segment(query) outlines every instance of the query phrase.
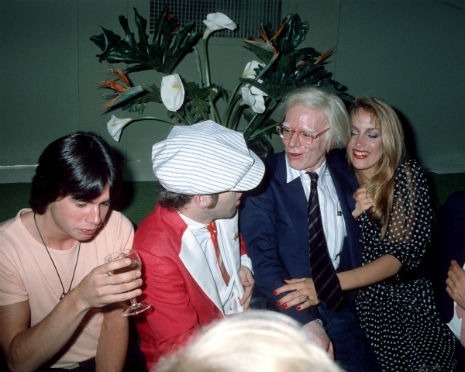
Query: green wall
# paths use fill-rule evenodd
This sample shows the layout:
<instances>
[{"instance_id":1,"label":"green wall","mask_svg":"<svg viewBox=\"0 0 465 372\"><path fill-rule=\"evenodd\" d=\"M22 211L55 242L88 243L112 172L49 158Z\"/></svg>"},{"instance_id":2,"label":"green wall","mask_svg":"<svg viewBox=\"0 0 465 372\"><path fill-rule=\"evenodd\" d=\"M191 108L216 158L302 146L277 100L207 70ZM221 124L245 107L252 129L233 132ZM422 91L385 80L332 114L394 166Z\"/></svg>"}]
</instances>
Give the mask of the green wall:
<instances>
[{"instance_id":1,"label":"green wall","mask_svg":"<svg viewBox=\"0 0 465 372\"><path fill-rule=\"evenodd\" d=\"M440 174L465 172L465 41L465 0L283 0L283 16L291 11L310 23L310 30L305 44L321 51L335 47L335 53L328 66L337 80L347 85L353 95L375 95L388 101L398 109L409 124L420 159L429 170ZM38 155L51 140L75 130L90 130L100 132L126 156L129 180L153 181L150 163L150 150L153 143L165 137L170 128L165 124L145 121L132 124L126 129L119 144L107 135L105 125L111 114L102 114L103 94L95 85L106 77L108 65L99 63L95 55L100 51L88 38L100 32L100 25L119 32L118 16L123 13L132 21L134 6L144 15L148 14L148 0L0 0L0 95L0 183L29 182ZM241 40L213 38L211 42L213 78L231 89L251 54L244 48ZM195 74L193 64L187 61L180 66L180 71L187 74ZM146 73L144 79L159 82L162 77L154 73ZM159 113L153 106L147 113Z\"/></svg>"},{"instance_id":2,"label":"green wall","mask_svg":"<svg viewBox=\"0 0 465 372\"><path fill-rule=\"evenodd\" d=\"M440 173L465 172L465 1L407 0L374 1L358 0L342 0L339 27L338 52L336 58L337 74L350 88L354 95L377 95L391 103L401 114L410 126L415 147L420 158L430 170Z\"/></svg>"}]
</instances>

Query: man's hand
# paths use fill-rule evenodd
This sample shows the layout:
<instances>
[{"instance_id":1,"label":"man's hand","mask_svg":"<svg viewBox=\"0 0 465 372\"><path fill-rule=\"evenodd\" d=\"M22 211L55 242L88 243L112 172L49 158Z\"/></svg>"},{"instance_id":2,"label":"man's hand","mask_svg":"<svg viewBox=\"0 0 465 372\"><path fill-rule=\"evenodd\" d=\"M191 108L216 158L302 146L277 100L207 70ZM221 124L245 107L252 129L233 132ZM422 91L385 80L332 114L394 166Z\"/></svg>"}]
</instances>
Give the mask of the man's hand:
<instances>
[{"instance_id":1,"label":"man's hand","mask_svg":"<svg viewBox=\"0 0 465 372\"><path fill-rule=\"evenodd\" d=\"M296 279L291 279L285 280L286 284L276 289L272 294L277 295L288 292L288 293L277 302L277 306L286 309L295 306L297 311L300 311L319 303L313 281L311 278L300 278Z\"/></svg>"},{"instance_id":2,"label":"man's hand","mask_svg":"<svg viewBox=\"0 0 465 372\"><path fill-rule=\"evenodd\" d=\"M243 307L246 311L249 307L252 295L253 288L255 283L254 280L253 276L251 272L248 267L242 266L241 267L239 273L239 277L240 279L244 289L244 293L240 301L240 302Z\"/></svg>"},{"instance_id":3,"label":"man's hand","mask_svg":"<svg viewBox=\"0 0 465 372\"><path fill-rule=\"evenodd\" d=\"M325 350L332 359L334 359L334 352L332 343L327 334L324 328L319 320L314 320L308 323L303 326L304 331L306 331L310 337L312 341L313 341L324 350Z\"/></svg>"},{"instance_id":4,"label":"man's hand","mask_svg":"<svg viewBox=\"0 0 465 372\"><path fill-rule=\"evenodd\" d=\"M449 295L457 304L463 308L465 308L465 272L459 265L456 260L452 260L448 272L448 276L446 282L446 290Z\"/></svg>"},{"instance_id":5,"label":"man's hand","mask_svg":"<svg viewBox=\"0 0 465 372\"><path fill-rule=\"evenodd\" d=\"M141 270L133 270L113 275L109 273L122 268L131 265L131 259L126 258L112 261L94 268L70 293L75 301L80 303L83 308L99 308L114 303L122 302L138 296L143 292L138 288L142 285Z\"/></svg>"}]
</instances>

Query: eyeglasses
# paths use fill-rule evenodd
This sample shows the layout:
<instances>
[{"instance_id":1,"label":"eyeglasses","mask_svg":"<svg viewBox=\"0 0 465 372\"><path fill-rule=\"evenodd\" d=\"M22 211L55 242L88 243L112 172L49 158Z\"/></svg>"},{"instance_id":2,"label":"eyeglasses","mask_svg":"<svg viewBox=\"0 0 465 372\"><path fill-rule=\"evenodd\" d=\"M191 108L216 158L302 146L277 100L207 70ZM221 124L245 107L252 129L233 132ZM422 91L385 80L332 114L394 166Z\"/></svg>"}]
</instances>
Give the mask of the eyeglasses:
<instances>
[{"instance_id":1,"label":"eyeglasses","mask_svg":"<svg viewBox=\"0 0 465 372\"><path fill-rule=\"evenodd\" d=\"M309 131L296 131L291 129L285 125L281 124L275 127L280 137L284 140L290 140L294 134L297 134L299 139L301 143L309 145L311 144L318 138L323 134L331 128L328 127L319 132Z\"/></svg>"}]
</instances>

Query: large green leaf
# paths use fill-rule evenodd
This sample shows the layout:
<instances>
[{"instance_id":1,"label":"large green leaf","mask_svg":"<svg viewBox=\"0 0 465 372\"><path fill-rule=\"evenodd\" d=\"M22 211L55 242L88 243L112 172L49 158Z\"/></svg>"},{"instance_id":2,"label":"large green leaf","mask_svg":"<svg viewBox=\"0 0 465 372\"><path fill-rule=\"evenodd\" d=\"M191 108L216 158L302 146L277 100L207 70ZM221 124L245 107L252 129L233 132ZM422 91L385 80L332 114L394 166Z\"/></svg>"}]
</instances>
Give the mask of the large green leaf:
<instances>
[{"instance_id":1,"label":"large green leaf","mask_svg":"<svg viewBox=\"0 0 465 372\"><path fill-rule=\"evenodd\" d=\"M309 26L307 22L302 22L297 14L290 14L285 17L282 23L284 25L283 29L275 41L277 48L280 52L285 54L289 53L293 51L304 41L309 29Z\"/></svg>"},{"instance_id":2,"label":"large green leaf","mask_svg":"<svg viewBox=\"0 0 465 372\"><path fill-rule=\"evenodd\" d=\"M178 23L175 17L172 17L167 8L155 23L155 31L150 43L146 30L147 22L134 8L135 18L135 23L138 30L138 42L128 24L128 19L123 16L119 17L120 24L124 32L123 38L108 29L102 28L103 33L99 35L95 35L90 38L103 52L97 55L100 62L105 61L112 63L124 63L128 66L125 69L126 73L153 69L162 73L170 74L188 52L191 52L201 37L202 33L193 31L194 23L190 23L182 27Z\"/></svg>"}]
</instances>

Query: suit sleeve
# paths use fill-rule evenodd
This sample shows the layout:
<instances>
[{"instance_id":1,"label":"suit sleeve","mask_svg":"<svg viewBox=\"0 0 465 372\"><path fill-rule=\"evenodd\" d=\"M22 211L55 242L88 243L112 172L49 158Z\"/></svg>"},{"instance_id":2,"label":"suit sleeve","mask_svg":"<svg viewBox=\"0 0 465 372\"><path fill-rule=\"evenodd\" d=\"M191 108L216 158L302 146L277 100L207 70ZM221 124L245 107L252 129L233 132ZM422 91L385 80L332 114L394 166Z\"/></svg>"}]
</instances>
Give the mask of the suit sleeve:
<instances>
[{"instance_id":1,"label":"suit sleeve","mask_svg":"<svg viewBox=\"0 0 465 372\"><path fill-rule=\"evenodd\" d=\"M241 231L248 249L248 253L251 258L254 271L256 286L266 297L271 306L275 305L281 296L276 296L273 294L274 290L283 285L285 279L292 278L282 259L279 247L277 225L276 207L272 191L268 187L264 191L257 195L247 197L241 210L239 222ZM273 309L286 314L304 324L319 317L317 311L314 307L303 311L296 311L295 308L289 309L282 309L277 307Z\"/></svg>"},{"instance_id":2,"label":"suit sleeve","mask_svg":"<svg viewBox=\"0 0 465 372\"><path fill-rule=\"evenodd\" d=\"M157 346L157 349L163 354L167 353L174 349L176 346L184 344L191 334L197 330L200 326L197 318L195 309L190 306L188 293L185 287L185 280L180 272L176 263L167 256L157 256L147 251L142 252L145 273L144 278L145 288L144 293L146 300L153 305L154 311L146 316L146 320Z\"/></svg>"}]
</instances>

